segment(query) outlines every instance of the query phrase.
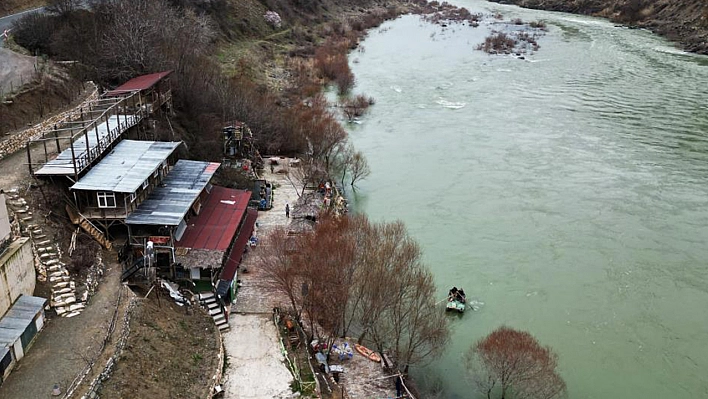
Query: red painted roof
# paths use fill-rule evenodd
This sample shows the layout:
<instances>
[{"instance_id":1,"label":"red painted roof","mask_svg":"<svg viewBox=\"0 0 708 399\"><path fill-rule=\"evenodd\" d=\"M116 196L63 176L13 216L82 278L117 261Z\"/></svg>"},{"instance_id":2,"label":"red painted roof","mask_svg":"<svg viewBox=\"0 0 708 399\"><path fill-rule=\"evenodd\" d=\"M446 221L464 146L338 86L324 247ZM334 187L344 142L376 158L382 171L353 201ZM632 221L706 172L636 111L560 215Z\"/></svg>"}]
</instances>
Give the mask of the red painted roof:
<instances>
[{"instance_id":1,"label":"red painted roof","mask_svg":"<svg viewBox=\"0 0 708 399\"><path fill-rule=\"evenodd\" d=\"M162 72L139 76L130 80L113 90L106 92L104 96L119 96L130 92L146 90L153 86L161 80L171 74L173 71L164 71Z\"/></svg>"},{"instance_id":2,"label":"red painted roof","mask_svg":"<svg viewBox=\"0 0 708 399\"><path fill-rule=\"evenodd\" d=\"M258 214L257 210L251 208L247 210L246 219L242 228L225 264L220 277L221 280L229 281L233 280L237 268L240 263L247 243L253 232L254 227Z\"/></svg>"},{"instance_id":3,"label":"red painted roof","mask_svg":"<svg viewBox=\"0 0 708 399\"><path fill-rule=\"evenodd\" d=\"M251 195L249 191L231 189L217 186L213 186L206 202L202 204L201 210L199 215L190 219L186 230L181 239L175 243L177 247L223 251L227 250L238 230L241 221L244 216Z\"/></svg>"}]
</instances>

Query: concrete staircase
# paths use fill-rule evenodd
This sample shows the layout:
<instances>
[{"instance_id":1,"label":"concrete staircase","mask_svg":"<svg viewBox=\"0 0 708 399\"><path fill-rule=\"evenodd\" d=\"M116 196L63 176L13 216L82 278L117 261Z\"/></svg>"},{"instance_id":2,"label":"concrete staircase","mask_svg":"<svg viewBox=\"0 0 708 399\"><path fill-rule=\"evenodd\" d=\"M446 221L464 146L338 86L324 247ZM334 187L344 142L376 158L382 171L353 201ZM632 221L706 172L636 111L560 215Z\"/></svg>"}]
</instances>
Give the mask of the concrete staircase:
<instances>
[{"instance_id":1,"label":"concrete staircase","mask_svg":"<svg viewBox=\"0 0 708 399\"><path fill-rule=\"evenodd\" d=\"M112 244L108 238L95 226L91 222L78 212L69 205L66 205L65 209L71 220L75 225L79 225L84 231L92 237L100 244L107 249L111 249Z\"/></svg>"},{"instance_id":2,"label":"concrete staircase","mask_svg":"<svg viewBox=\"0 0 708 399\"><path fill-rule=\"evenodd\" d=\"M38 280L43 281L49 280L51 288L50 306L56 311L57 315L64 317L72 317L80 314L84 307L88 292L77 299L76 285L61 259L61 254L59 246L47 237L40 226L35 222L34 217L25 199L20 196L15 189L8 193L7 205L14 213L19 223L21 234L31 237L35 261L35 266Z\"/></svg>"},{"instance_id":3,"label":"concrete staircase","mask_svg":"<svg viewBox=\"0 0 708 399\"><path fill-rule=\"evenodd\" d=\"M212 292L205 292L199 294L199 300L201 305L207 310L209 314L213 319L216 325L222 333L229 330L229 325L221 308L214 293Z\"/></svg>"}]
</instances>

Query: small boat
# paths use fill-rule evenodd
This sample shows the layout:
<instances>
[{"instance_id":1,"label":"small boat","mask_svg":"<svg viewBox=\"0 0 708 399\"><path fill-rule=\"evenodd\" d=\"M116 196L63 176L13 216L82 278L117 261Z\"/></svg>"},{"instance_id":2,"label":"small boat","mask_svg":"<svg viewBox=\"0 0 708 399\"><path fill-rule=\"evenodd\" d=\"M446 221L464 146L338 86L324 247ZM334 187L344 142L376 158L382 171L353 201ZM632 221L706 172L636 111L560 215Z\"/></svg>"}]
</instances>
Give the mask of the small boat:
<instances>
[{"instance_id":1,"label":"small boat","mask_svg":"<svg viewBox=\"0 0 708 399\"><path fill-rule=\"evenodd\" d=\"M446 310L449 311L453 310L462 313L465 311L466 305L466 296L463 289L458 289L457 287L453 287L449 292L446 306Z\"/></svg>"},{"instance_id":2,"label":"small boat","mask_svg":"<svg viewBox=\"0 0 708 399\"><path fill-rule=\"evenodd\" d=\"M365 357L372 361L376 362L380 362L381 358L378 353L373 351L370 349L358 344L354 344L354 346L355 350Z\"/></svg>"}]
</instances>

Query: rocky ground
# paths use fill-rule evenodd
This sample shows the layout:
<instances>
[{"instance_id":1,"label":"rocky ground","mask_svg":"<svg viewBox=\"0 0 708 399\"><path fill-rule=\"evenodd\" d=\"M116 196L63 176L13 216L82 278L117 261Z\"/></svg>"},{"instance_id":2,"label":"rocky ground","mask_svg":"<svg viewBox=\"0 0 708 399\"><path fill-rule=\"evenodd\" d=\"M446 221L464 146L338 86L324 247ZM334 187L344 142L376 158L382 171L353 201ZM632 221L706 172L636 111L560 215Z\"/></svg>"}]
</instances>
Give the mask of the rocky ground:
<instances>
[{"instance_id":1,"label":"rocky ground","mask_svg":"<svg viewBox=\"0 0 708 399\"><path fill-rule=\"evenodd\" d=\"M29 56L20 54L4 48L0 48L0 99L4 98L5 94L11 93L18 89L23 85L34 79L35 73L35 64L37 61L36 57Z\"/></svg>"},{"instance_id":2,"label":"rocky ground","mask_svg":"<svg viewBox=\"0 0 708 399\"><path fill-rule=\"evenodd\" d=\"M677 43L685 50L702 54L708 54L708 2L703 0L559 0L491 0L499 3L519 5L523 7L606 17L616 22L632 26L647 28Z\"/></svg>"}]
</instances>

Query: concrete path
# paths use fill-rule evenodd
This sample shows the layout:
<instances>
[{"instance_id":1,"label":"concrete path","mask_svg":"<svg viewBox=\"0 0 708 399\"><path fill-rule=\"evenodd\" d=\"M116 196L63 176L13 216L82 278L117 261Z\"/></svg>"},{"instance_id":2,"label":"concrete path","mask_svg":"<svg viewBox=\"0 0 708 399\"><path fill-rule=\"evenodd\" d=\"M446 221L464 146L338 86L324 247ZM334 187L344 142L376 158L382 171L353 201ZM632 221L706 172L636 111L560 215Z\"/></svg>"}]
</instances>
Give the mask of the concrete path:
<instances>
[{"instance_id":1,"label":"concrete path","mask_svg":"<svg viewBox=\"0 0 708 399\"><path fill-rule=\"evenodd\" d=\"M224 399L249 399L286 398L292 395L290 384L293 378L289 371L283 364L284 358L280 351L277 329L270 315L238 315L231 316L230 325L230 331L222 336L229 366L227 370L224 384L225 394Z\"/></svg>"},{"instance_id":2,"label":"concrete path","mask_svg":"<svg viewBox=\"0 0 708 399\"><path fill-rule=\"evenodd\" d=\"M293 378L284 364L284 358L280 352L279 335L272 319L272 309L276 306L284 306L283 299L273 296L264 284L257 263L257 256L252 252L245 258L241 268L248 268L248 273L239 272L238 277L242 284L238 291L236 305L232 309L229 322L230 330L223 335L224 344L229 365L226 371L224 387L226 399L267 398L285 398L292 395L290 384ZM293 207L297 199L296 191L283 172L289 168L289 159L283 159L271 174L268 164L260 177L275 184L273 203L273 210L258 212L258 235L261 239L273 228L289 224L291 220L285 216L285 203ZM259 251L258 246L251 251Z\"/></svg>"}]
</instances>

